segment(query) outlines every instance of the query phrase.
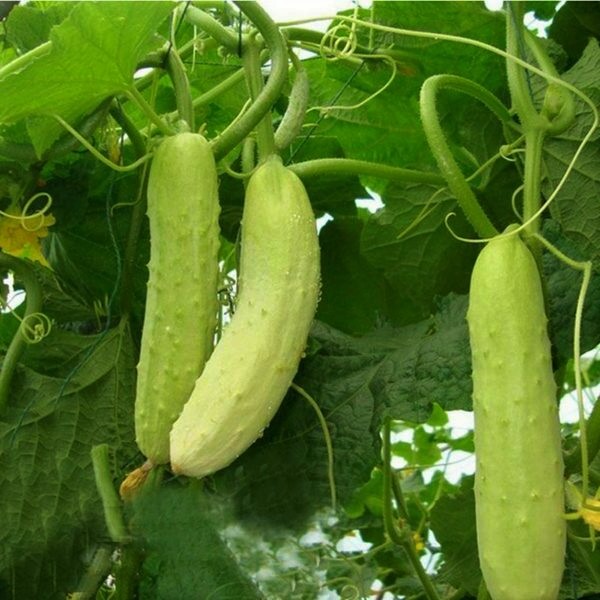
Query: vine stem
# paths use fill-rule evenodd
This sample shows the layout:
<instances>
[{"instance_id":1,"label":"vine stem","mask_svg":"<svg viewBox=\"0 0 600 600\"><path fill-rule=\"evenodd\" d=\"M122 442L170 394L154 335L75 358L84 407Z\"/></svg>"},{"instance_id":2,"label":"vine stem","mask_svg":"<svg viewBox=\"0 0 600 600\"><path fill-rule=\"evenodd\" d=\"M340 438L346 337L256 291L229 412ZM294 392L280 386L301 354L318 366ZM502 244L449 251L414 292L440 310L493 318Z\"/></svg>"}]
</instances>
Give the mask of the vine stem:
<instances>
[{"instance_id":1,"label":"vine stem","mask_svg":"<svg viewBox=\"0 0 600 600\"><path fill-rule=\"evenodd\" d=\"M156 113L135 86L131 86L125 91L125 95L139 107L142 111L159 130L163 134L168 136L174 134L173 129L166 124Z\"/></svg>"},{"instance_id":2,"label":"vine stem","mask_svg":"<svg viewBox=\"0 0 600 600\"><path fill-rule=\"evenodd\" d=\"M239 40L237 35L225 27L218 21L209 14L202 10L188 3L184 17L189 23L198 27L207 33L220 44L231 51L236 52L239 50Z\"/></svg>"},{"instance_id":3,"label":"vine stem","mask_svg":"<svg viewBox=\"0 0 600 600\"><path fill-rule=\"evenodd\" d=\"M279 96L288 76L287 48L279 29L266 12L258 3L245 1L236 3L240 9L254 24L259 31L270 51L271 57L271 71L266 83L260 94L244 114L240 118L221 133L212 143L213 152L217 161L227 154L249 134L270 110L272 106Z\"/></svg>"},{"instance_id":4,"label":"vine stem","mask_svg":"<svg viewBox=\"0 0 600 600\"><path fill-rule=\"evenodd\" d=\"M534 236L540 232L540 219L533 219L539 210L541 205L541 177L543 146L546 135L546 128L536 127L526 127L525 140L525 154L523 200L523 220L525 223L529 222L525 230L529 236Z\"/></svg>"},{"instance_id":5,"label":"vine stem","mask_svg":"<svg viewBox=\"0 0 600 600\"><path fill-rule=\"evenodd\" d=\"M260 57L260 50L255 39L252 35L247 41L244 47L243 54L243 60L247 83L252 101L255 102L264 88ZM270 107L256 126L256 130L259 159L265 159L275 151L275 140L271 117Z\"/></svg>"},{"instance_id":6,"label":"vine stem","mask_svg":"<svg viewBox=\"0 0 600 600\"><path fill-rule=\"evenodd\" d=\"M323 432L326 445L328 460L328 478L330 489L330 493L332 509L335 510L337 503L337 496L335 480L333 447L326 420L318 404L311 395L306 392L302 387L292 382L292 388L306 400L315 412Z\"/></svg>"},{"instance_id":7,"label":"vine stem","mask_svg":"<svg viewBox=\"0 0 600 600\"><path fill-rule=\"evenodd\" d=\"M392 471L391 460L391 418L387 417L384 422L382 439L383 449L383 514L385 529L391 541L395 544L403 548L416 574L420 581L428 600L441 600L439 595L421 562L413 542L410 530L407 525L400 528L395 520L392 498L392 491L396 496L401 495L398 499L399 505L405 507L405 503L400 485L394 486L393 481L394 475Z\"/></svg>"},{"instance_id":8,"label":"vine stem","mask_svg":"<svg viewBox=\"0 0 600 600\"><path fill-rule=\"evenodd\" d=\"M468 94L483 102L497 116L504 122L510 121L510 116L507 110L495 96L481 86L460 77L445 75L437 75L427 79L422 86L419 101L422 124L430 149L434 156L440 170L466 217L479 235L484 238L491 238L499 233L481 207L475 195L452 155L441 126L436 104L437 95L441 89L445 88L457 90Z\"/></svg>"},{"instance_id":9,"label":"vine stem","mask_svg":"<svg viewBox=\"0 0 600 600\"><path fill-rule=\"evenodd\" d=\"M525 71L521 65L512 60L507 60L506 64L508 83L512 102L524 129L542 126L545 121L537 112L533 103ZM522 43L524 39L520 34L524 26L523 21L524 7L522 2L514 1L509 3L506 15L506 47L508 55L519 57L523 54Z\"/></svg>"},{"instance_id":10,"label":"vine stem","mask_svg":"<svg viewBox=\"0 0 600 600\"><path fill-rule=\"evenodd\" d=\"M130 541L130 537L123 519L122 508L121 502L113 484L110 466L109 455L109 448L107 444L101 444L91 448L91 455L93 466L96 486L102 502L105 520L110 537L115 543L122 543Z\"/></svg>"},{"instance_id":11,"label":"vine stem","mask_svg":"<svg viewBox=\"0 0 600 600\"><path fill-rule=\"evenodd\" d=\"M194 110L189 80L187 76L183 62L175 48L171 47L167 55L166 62L166 71L173 85L177 108L177 112L181 120L185 122L190 131L194 131Z\"/></svg>"},{"instance_id":12,"label":"vine stem","mask_svg":"<svg viewBox=\"0 0 600 600\"><path fill-rule=\"evenodd\" d=\"M110 572L112 565L112 560L113 548L107 545L103 545L98 548L94 554L91 562L87 568L78 585L76 591L72 593L68 596L69 600L92 600L96 598L98 590Z\"/></svg>"},{"instance_id":13,"label":"vine stem","mask_svg":"<svg viewBox=\"0 0 600 600\"><path fill-rule=\"evenodd\" d=\"M355 175L368 175L401 183L421 183L435 185L445 185L445 180L440 174L395 167L362 160L339 158L328 158L324 159L317 159L291 164L287 167L294 172L302 179L308 179L328 175L332 176Z\"/></svg>"},{"instance_id":14,"label":"vine stem","mask_svg":"<svg viewBox=\"0 0 600 600\"><path fill-rule=\"evenodd\" d=\"M582 479L582 496L587 499L589 483L589 454L587 434L587 428L583 398L583 385L581 371L581 343L580 339L584 304L592 273L592 265L591 261L579 262L574 260L567 256L540 235L535 238L560 260L571 267L582 272L583 276L576 307L574 327L573 348L573 358L580 433L580 448Z\"/></svg>"},{"instance_id":15,"label":"vine stem","mask_svg":"<svg viewBox=\"0 0 600 600\"><path fill-rule=\"evenodd\" d=\"M0 372L0 415L4 412L8 404L10 385L17 365L26 346L26 341L22 331L28 316L41 312L43 301L42 287L33 269L27 262L0 251L0 270L5 271L12 271L16 279L21 281L25 287L26 303L25 315L16 333L10 343L4 358Z\"/></svg>"}]
</instances>

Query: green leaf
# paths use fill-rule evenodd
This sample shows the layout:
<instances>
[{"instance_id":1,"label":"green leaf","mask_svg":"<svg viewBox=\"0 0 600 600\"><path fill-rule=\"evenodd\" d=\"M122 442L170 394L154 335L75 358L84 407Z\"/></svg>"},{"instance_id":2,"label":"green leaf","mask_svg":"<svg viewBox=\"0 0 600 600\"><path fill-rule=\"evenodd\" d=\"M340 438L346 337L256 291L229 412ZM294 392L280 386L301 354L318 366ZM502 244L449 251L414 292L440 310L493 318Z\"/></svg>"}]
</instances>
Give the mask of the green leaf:
<instances>
[{"instance_id":1,"label":"green leaf","mask_svg":"<svg viewBox=\"0 0 600 600\"><path fill-rule=\"evenodd\" d=\"M573 342L575 313L582 280L582 273L563 263L548 251L543 257L543 268L548 289L548 314L550 335L556 357L561 365L565 363L573 357ZM600 275L594 270L585 300L582 322L581 341L581 351L584 352L595 347L600 339ZM573 241L564 237L556 222L547 219L544 224L544 236L560 250L575 260L582 258L581 251Z\"/></svg>"},{"instance_id":2,"label":"green leaf","mask_svg":"<svg viewBox=\"0 0 600 600\"><path fill-rule=\"evenodd\" d=\"M132 83L136 66L149 50L158 46L158 40L153 36L156 29L174 7L168 2L105 2L79 2L64 21L52 29L48 51L21 70L4 76L0 70L0 122L10 122L29 117L28 128L33 143L39 155L55 141L62 132L61 126L48 116L57 114L70 123L93 110L104 99L127 89Z\"/></svg>"},{"instance_id":3,"label":"green leaf","mask_svg":"<svg viewBox=\"0 0 600 600\"><path fill-rule=\"evenodd\" d=\"M219 534L214 520L211 516L211 508L198 485L192 484L184 488L176 485L163 487L145 494L136 503L133 519L137 530L145 539L146 558L140 600L171 600L177 598L216 598L224 600L258 600L264 597L248 575L246 575Z\"/></svg>"},{"instance_id":4,"label":"green leaf","mask_svg":"<svg viewBox=\"0 0 600 600\"><path fill-rule=\"evenodd\" d=\"M10 592L6 596L20 600L55 598L73 589L84 567L82 559L85 552L107 537L101 505L96 490L90 455L92 445L108 442L116 453L119 466L129 462L137 453L133 443L132 399L134 390L135 356L127 325L123 324L113 330L91 337L79 336L77 349L79 368L67 379L45 375L26 367L18 370L12 385L14 392L9 410L0 426L0 519L4 525L0 531L0 580ZM63 354L62 360L73 358L72 354Z\"/></svg>"},{"instance_id":5,"label":"green leaf","mask_svg":"<svg viewBox=\"0 0 600 600\"><path fill-rule=\"evenodd\" d=\"M434 402L431 414L427 421L427 424L436 427L442 427L448 424L448 415L440 405Z\"/></svg>"},{"instance_id":6,"label":"green leaf","mask_svg":"<svg viewBox=\"0 0 600 600\"><path fill-rule=\"evenodd\" d=\"M436 297L450 292L465 293L468 289L470 274L470 265L474 262L476 249L473 245L463 243L453 238L446 225L446 216L455 209L455 201L444 194L437 194L431 205L430 201L436 192L436 188L423 185L410 185L403 188L390 186L383 197L385 208L372 215L365 225L361 239L361 252L374 268L383 274L393 291L394 321L399 324L405 324L421 320L430 314ZM472 231L462 216L451 220L453 229L460 235L473 236ZM424 211L430 212L414 225Z\"/></svg>"},{"instance_id":7,"label":"green leaf","mask_svg":"<svg viewBox=\"0 0 600 600\"><path fill-rule=\"evenodd\" d=\"M393 303L393 295L383 276L360 254L360 239L363 228L363 222L355 218L338 218L327 223L320 232L322 292L317 311L317 318L338 329L347 333L359 335L373 330L377 325L390 319Z\"/></svg>"},{"instance_id":8,"label":"green leaf","mask_svg":"<svg viewBox=\"0 0 600 600\"><path fill-rule=\"evenodd\" d=\"M575 63L581 56L590 38L600 39L600 11L596 2L580 2L571 0L564 3L556 13L548 31L551 38L558 42L565 50L569 56L571 64Z\"/></svg>"},{"instance_id":9,"label":"green leaf","mask_svg":"<svg viewBox=\"0 0 600 600\"><path fill-rule=\"evenodd\" d=\"M45 241L46 256L55 272L83 302L89 306L99 302L104 309L120 280L124 250L126 245L132 216L131 201L137 197L138 177L134 174L119 177L105 167L90 163L88 159L72 166L66 175L55 177L53 184L48 187L56 201L52 206L58 222ZM149 248L149 235L146 221L138 240L133 273L134 300L133 310L135 318L141 318L145 299ZM113 312L118 308L112 306ZM77 184L72 180L79 180Z\"/></svg>"},{"instance_id":10,"label":"green leaf","mask_svg":"<svg viewBox=\"0 0 600 600\"><path fill-rule=\"evenodd\" d=\"M369 160L397 166L431 168L435 165L421 127L418 105L419 92L424 79L433 73L451 73L468 77L482 84L494 93L505 89L502 59L464 44L416 38L402 34L374 31L372 37L373 45L394 57L398 71L395 81L384 91L358 108L351 110L330 110L324 119L312 118L319 124L313 133L337 137L347 157ZM502 17L485 9L481 3L469 2L374 2L374 21L385 25L473 37L500 47L504 45L504 23ZM352 106L364 101L384 87L391 74L391 66L384 60L367 60L363 64L315 59L305 62L311 81L311 106ZM453 115L457 122L472 122L473 103L460 97L453 103ZM366 46L369 42L369 31L359 28L359 41ZM370 20L369 11L361 11L362 18Z\"/></svg>"},{"instance_id":11,"label":"green leaf","mask_svg":"<svg viewBox=\"0 0 600 600\"><path fill-rule=\"evenodd\" d=\"M37 6L21 5L14 8L10 13L5 25L7 41L22 54L48 41L51 29L65 19L74 7L76 3L68 2L56 2L48 6Z\"/></svg>"},{"instance_id":12,"label":"green leaf","mask_svg":"<svg viewBox=\"0 0 600 600\"><path fill-rule=\"evenodd\" d=\"M476 596L481 577L477 552L477 545L475 521L475 500L472 488L473 482L472 477L462 479L460 490L454 494L441 497L432 510L430 524L432 530L441 547L444 558L444 563L440 571L440 578L457 588L466 589L471 595Z\"/></svg>"},{"instance_id":13,"label":"green leaf","mask_svg":"<svg viewBox=\"0 0 600 600\"><path fill-rule=\"evenodd\" d=\"M597 264L600 260L600 231L595 224L600 217L600 210L597 200L600 195L600 161L598 160L597 149L600 134L597 129L579 157L573 170L550 207L552 216L560 225L565 235L571 239L581 255ZM546 197L559 184L579 145L590 129L593 118L591 108L578 97L574 97L577 118L573 125L562 134L547 140L544 146L544 161L548 184L545 191ZM591 39L582 56L575 66L563 75L564 79L578 88L597 102L600 92L600 83L597 76L600 65L600 47L597 40Z\"/></svg>"}]
</instances>

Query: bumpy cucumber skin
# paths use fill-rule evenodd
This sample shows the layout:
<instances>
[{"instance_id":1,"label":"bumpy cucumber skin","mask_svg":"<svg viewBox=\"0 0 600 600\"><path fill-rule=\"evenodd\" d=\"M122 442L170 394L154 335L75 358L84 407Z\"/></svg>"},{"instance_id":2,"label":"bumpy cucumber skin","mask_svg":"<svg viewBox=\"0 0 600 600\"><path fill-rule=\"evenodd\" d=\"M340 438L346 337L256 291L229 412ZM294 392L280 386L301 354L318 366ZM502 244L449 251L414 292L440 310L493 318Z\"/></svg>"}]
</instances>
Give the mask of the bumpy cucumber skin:
<instances>
[{"instance_id":1,"label":"bumpy cucumber skin","mask_svg":"<svg viewBox=\"0 0 600 600\"><path fill-rule=\"evenodd\" d=\"M274 157L267 160L251 177L247 188L242 223L240 285L236 311L224 332L195 387L191 397L171 430L171 464L174 472L194 477L203 477L227 466L257 439L275 414L297 371L317 305L320 283L319 248L314 215L304 187L296 175L284 167L278 158Z\"/></svg>"},{"instance_id":2,"label":"bumpy cucumber skin","mask_svg":"<svg viewBox=\"0 0 600 600\"><path fill-rule=\"evenodd\" d=\"M563 467L559 422L542 288L535 260L525 244L517 235L490 241L479 255L472 274L468 317L473 369L473 392L476 462L475 489L477 530L480 564L486 584L493 600L557 600L564 567L566 524L564 518Z\"/></svg>"},{"instance_id":3,"label":"bumpy cucumber skin","mask_svg":"<svg viewBox=\"0 0 600 600\"><path fill-rule=\"evenodd\" d=\"M138 368L135 414L136 441L142 453L155 464L169 463L169 432L190 394L212 350L217 311L217 295L219 228L218 178L214 159L208 142L200 134L180 133L164 140L155 152L150 170L147 193L151 248L145 315Z\"/></svg>"}]
</instances>

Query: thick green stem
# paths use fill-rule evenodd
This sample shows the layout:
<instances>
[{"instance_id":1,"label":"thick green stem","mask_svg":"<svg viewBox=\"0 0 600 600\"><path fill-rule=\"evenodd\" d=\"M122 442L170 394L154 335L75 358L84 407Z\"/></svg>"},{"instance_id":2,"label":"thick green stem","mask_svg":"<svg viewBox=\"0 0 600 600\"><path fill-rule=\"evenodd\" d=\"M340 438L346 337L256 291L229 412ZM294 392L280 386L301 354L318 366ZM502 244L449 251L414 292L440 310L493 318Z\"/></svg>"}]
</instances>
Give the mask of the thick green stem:
<instances>
[{"instance_id":1,"label":"thick green stem","mask_svg":"<svg viewBox=\"0 0 600 600\"><path fill-rule=\"evenodd\" d=\"M194 109L192 101L192 95L189 82L184 65L178 53L174 48L171 47L167 55L166 69L173 85L178 113L181 120L185 122L190 131L194 131Z\"/></svg>"},{"instance_id":2,"label":"thick green stem","mask_svg":"<svg viewBox=\"0 0 600 600\"><path fill-rule=\"evenodd\" d=\"M542 164L543 146L546 132L546 128L527 128L525 135L525 154L523 200L523 221L526 222L538 212L541 206L541 186ZM540 220L536 219L526 227L527 234L531 236L540 232ZM533 244L534 240L529 240L529 244ZM531 248L535 251L535 243Z\"/></svg>"},{"instance_id":3,"label":"thick green stem","mask_svg":"<svg viewBox=\"0 0 600 600\"><path fill-rule=\"evenodd\" d=\"M121 551L120 565L116 573L115 580L115 587L114 596L110 596L112 600L136 600L138 597L138 590L141 577L141 570L145 557L143 549L138 543L134 542L122 547Z\"/></svg>"},{"instance_id":4,"label":"thick green stem","mask_svg":"<svg viewBox=\"0 0 600 600\"><path fill-rule=\"evenodd\" d=\"M135 103L157 128L165 135L173 135L174 131L161 119L148 103L136 87L132 85L126 90L126 96Z\"/></svg>"},{"instance_id":5,"label":"thick green stem","mask_svg":"<svg viewBox=\"0 0 600 600\"><path fill-rule=\"evenodd\" d=\"M245 76L245 73L243 69L239 69L230 76L212 87L206 92L197 97L193 101L193 107L198 108L208 104L243 81ZM262 59L261 64L265 61Z\"/></svg>"},{"instance_id":6,"label":"thick green stem","mask_svg":"<svg viewBox=\"0 0 600 600\"><path fill-rule=\"evenodd\" d=\"M538 126L545 121L538 114L533 103L525 69L513 60L507 59L506 63L507 75L512 104L518 115L524 130L530 127ZM523 49L520 44L524 39L521 32L524 28L523 20L524 10L524 3L516 0L509 3L506 15L506 32L507 38L506 42L507 54L521 59Z\"/></svg>"},{"instance_id":7,"label":"thick green stem","mask_svg":"<svg viewBox=\"0 0 600 600\"><path fill-rule=\"evenodd\" d=\"M3 66L0 70L0 81L9 75L17 71L25 68L42 56L49 53L52 49L52 41L47 41Z\"/></svg>"},{"instance_id":8,"label":"thick green stem","mask_svg":"<svg viewBox=\"0 0 600 600\"><path fill-rule=\"evenodd\" d=\"M420 109L423 128L431 151L435 158L441 172L467 218L478 234L484 238L491 238L499 233L481 207L474 193L453 157L442 129L439 118L436 105L437 95L440 89L447 88L463 92L483 102L503 122L509 121L509 113L499 100L492 94L481 86L462 78L448 75L437 75L427 79L422 86L420 96Z\"/></svg>"},{"instance_id":9,"label":"thick green stem","mask_svg":"<svg viewBox=\"0 0 600 600\"><path fill-rule=\"evenodd\" d=\"M260 94L243 115L215 139L212 144L214 154L217 161L227 154L249 134L270 110L273 104L277 100L286 81L288 73L287 54L287 48L278 28L269 16L257 2L237 2L239 7L254 24L258 29L270 51L271 57L271 71L268 79Z\"/></svg>"},{"instance_id":10,"label":"thick green stem","mask_svg":"<svg viewBox=\"0 0 600 600\"><path fill-rule=\"evenodd\" d=\"M244 48L243 59L247 83L251 99L254 103L260 95L264 87L261 65L259 48L252 36L248 41ZM256 128L257 141L259 154L259 159L265 159L275 151L275 143L270 110L267 110L263 117L258 124Z\"/></svg>"},{"instance_id":11,"label":"thick green stem","mask_svg":"<svg viewBox=\"0 0 600 600\"><path fill-rule=\"evenodd\" d=\"M27 262L4 253L0 251L0 272L12 271L16 280L24 285L26 297L26 307L24 317L5 354L0 373L0 416L4 412L8 404L11 382L17 365L22 355L27 343L23 333L24 323L30 315L41 312L43 301L42 289L33 269Z\"/></svg>"},{"instance_id":12,"label":"thick green stem","mask_svg":"<svg viewBox=\"0 0 600 600\"><path fill-rule=\"evenodd\" d=\"M102 502L105 520L109 535L112 540L117 543L129 542L130 538L128 531L123 519L122 506L119 496L114 486L111 473L109 457L109 448L107 444L102 444L92 447L91 454L95 479L97 489Z\"/></svg>"},{"instance_id":13,"label":"thick green stem","mask_svg":"<svg viewBox=\"0 0 600 600\"><path fill-rule=\"evenodd\" d=\"M185 13L185 19L189 22L207 33L219 43L231 51L235 52L239 52L239 38L235 33L221 24L209 14L202 10L188 3Z\"/></svg>"},{"instance_id":14,"label":"thick green stem","mask_svg":"<svg viewBox=\"0 0 600 600\"><path fill-rule=\"evenodd\" d=\"M112 557L115 548L108 546L100 546L95 552L91 562L87 568L77 587L76 591L69 595L69 600L92 600L96 599L98 591L109 574L113 564Z\"/></svg>"},{"instance_id":15,"label":"thick green stem","mask_svg":"<svg viewBox=\"0 0 600 600\"><path fill-rule=\"evenodd\" d=\"M396 167L361 160L340 158L329 158L325 159L316 159L288 165L288 168L295 172L301 179L307 179L326 176L331 177L350 175L368 175L400 183L421 183L439 186L446 183L445 179L439 174Z\"/></svg>"}]
</instances>

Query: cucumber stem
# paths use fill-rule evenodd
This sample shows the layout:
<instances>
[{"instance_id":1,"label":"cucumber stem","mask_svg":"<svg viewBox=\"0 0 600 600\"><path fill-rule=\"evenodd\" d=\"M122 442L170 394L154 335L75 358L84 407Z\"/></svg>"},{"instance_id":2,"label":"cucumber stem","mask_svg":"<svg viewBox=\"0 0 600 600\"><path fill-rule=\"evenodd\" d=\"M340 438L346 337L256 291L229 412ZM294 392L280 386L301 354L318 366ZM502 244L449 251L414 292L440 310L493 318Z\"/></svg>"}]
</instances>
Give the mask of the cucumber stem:
<instances>
[{"instance_id":1,"label":"cucumber stem","mask_svg":"<svg viewBox=\"0 0 600 600\"><path fill-rule=\"evenodd\" d=\"M251 99L255 103L264 87L260 57L260 51L257 43L253 36L248 39L244 48L243 55L243 60L247 83ZM256 129L259 157L262 161L275 152L275 141L271 117L270 107L257 125Z\"/></svg>"},{"instance_id":2,"label":"cucumber stem","mask_svg":"<svg viewBox=\"0 0 600 600\"><path fill-rule=\"evenodd\" d=\"M103 507L105 520L109 535L112 540L117 543L121 543L129 541L130 537L124 522L123 518L121 501L113 484L109 460L109 448L107 444L101 444L91 448L91 455L97 489L101 499Z\"/></svg>"},{"instance_id":3,"label":"cucumber stem","mask_svg":"<svg viewBox=\"0 0 600 600\"><path fill-rule=\"evenodd\" d=\"M190 85L185 69L184 65L178 53L174 47L171 47L167 53L166 62L166 71L173 85L177 108L180 119L184 121L192 132L194 131L194 110Z\"/></svg>"},{"instance_id":4,"label":"cucumber stem","mask_svg":"<svg viewBox=\"0 0 600 600\"><path fill-rule=\"evenodd\" d=\"M287 167L294 172L302 179L326 176L363 175L368 175L400 183L421 183L435 185L445 185L445 180L440 174L397 167L362 160L339 158L328 158L324 159L316 159L292 164Z\"/></svg>"},{"instance_id":5,"label":"cucumber stem","mask_svg":"<svg viewBox=\"0 0 600 600\"><path fill-rule=\"evenodd\" d=\"M198 27L207 33L220 44L229 50L237 53L239 50L239 38L234 32L224 26L209 14L202 10L188 3L184 16L189 23Z\"/></svg>"},{"instance_id":6,"label":"cucumber stem","mask_svg":"<svg viewBox=\"0 0 600 600\"><path fill-rule=\"evenodd\" d=\"M420 96L420 111L423 128L432 153L442 174L466 217L478 234L484 238L491 238L499 233L480 205L474 193L455 160L449 147L442 129L436 105L436 98L440 89L446 87L466 93L480 100L498 116L504 121L509 114L496 97L481 86L462 78L445 75L437 75L427 79L422 86Z\"/></svg>"},{"instance_id":7,"label":"cucumber stem","mask_svg":"<svg viewBox=\"0 0 600 600\"><path fill-rule=\"evenodd\" d=\"M270 51L271 57L271 71L267 81L260 94L244 114L217 137L212 143L214 155L217 161L226 155L249 134L270 110L272 106L279 96L288 76L287 48L279 29L262 7L257 2L236 2L238 6L254 24L261 34Z\"/></svg>"}]
</instances>

